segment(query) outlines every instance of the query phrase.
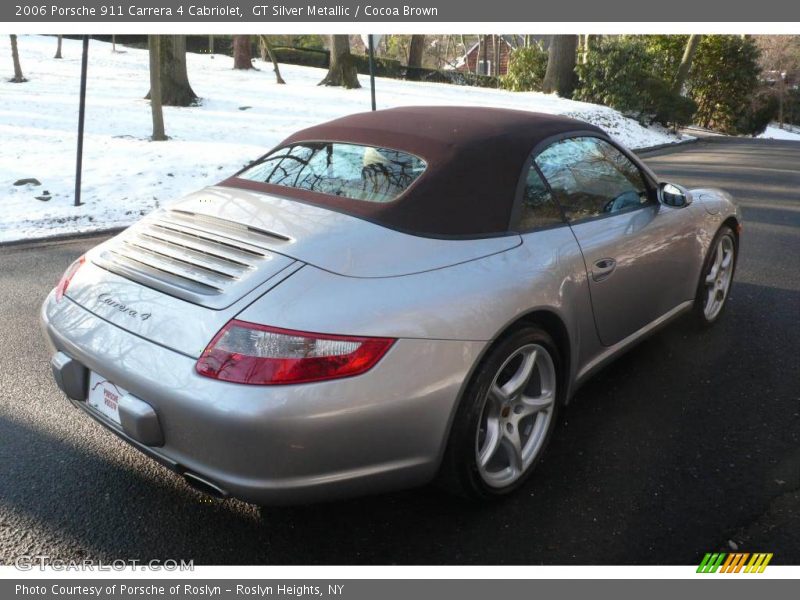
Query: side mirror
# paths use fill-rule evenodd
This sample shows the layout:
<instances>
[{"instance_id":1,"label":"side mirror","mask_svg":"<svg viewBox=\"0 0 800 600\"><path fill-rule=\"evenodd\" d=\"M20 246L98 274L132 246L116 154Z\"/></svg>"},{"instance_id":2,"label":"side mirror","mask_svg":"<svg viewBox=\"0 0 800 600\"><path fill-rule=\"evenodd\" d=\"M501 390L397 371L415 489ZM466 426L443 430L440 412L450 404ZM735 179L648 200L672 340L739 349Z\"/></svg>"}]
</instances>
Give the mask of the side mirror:
<instances>
[{"instance_id":1,"label":"side mirror","mask_svg":"<svg viewBox=\"0 0 800 600\"><path fill-rule=\"evenodd\" d=\"M664 182L659 185L659 200L661 203L671 207L680 208L687 206L691 203L691 197L685 189L675 184Z\"/></svg>"}]
</instances>

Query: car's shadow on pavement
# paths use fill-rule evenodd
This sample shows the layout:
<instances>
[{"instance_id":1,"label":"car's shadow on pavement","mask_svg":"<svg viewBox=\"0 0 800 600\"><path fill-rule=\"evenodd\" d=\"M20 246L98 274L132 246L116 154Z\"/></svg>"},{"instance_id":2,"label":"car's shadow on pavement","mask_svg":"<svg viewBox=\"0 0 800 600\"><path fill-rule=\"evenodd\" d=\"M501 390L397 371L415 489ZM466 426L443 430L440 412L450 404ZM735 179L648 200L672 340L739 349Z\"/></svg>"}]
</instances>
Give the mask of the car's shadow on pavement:
<instances>
[{"instance_id":1,"label":"car's shadow on pavement","mask_svg":"<svg viewBox=\"0 0 800 600\"><path fill-rule=\"evenodd\" d=\"M727 312L717 327L698 333L683 319L638 346L587 383L563 413L552 444L534 475L514 496L483 507L451 497L433 487L306 507L256 508L237 501L208 500L187 486L180 478L148 460L106 431L94 440L82 439L80 432L63 438L0 414L0 504L8 509L5 525L39 532L29 540L30 551L46 553L55 539L81 550L78 555L107 559L193 559L196 564L690 564L727 541L720 534L743 527L763 512L770 499L799 484L787 474L786 458L798 447L798 401L796 384L785 377L797 372L797 353L785 352L798 340L796 309L800 304L800 292L736 282ZM4 550L0 536L3 563L15 558ZM19 460L21 452L36 460Z\"/></svg>"}]
</instances>

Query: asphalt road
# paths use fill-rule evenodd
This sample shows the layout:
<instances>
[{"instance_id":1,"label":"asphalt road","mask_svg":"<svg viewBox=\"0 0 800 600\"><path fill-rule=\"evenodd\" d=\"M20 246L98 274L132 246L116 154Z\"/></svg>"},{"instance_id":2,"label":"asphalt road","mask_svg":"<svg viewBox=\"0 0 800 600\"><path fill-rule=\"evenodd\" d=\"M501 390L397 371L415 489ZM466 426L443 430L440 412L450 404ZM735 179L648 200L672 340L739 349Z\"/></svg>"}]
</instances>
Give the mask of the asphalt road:
<instances>
[{"instance_id":1,"label":"asphalt road","mask_svg":"<svg viewBox=\"0 0 800 600\"><path fill-rule=\"evenodd\" d=\"M698 334L685 322L676 323L637 347L586 385L565 412L547 455L534 476L517 495L491 506L471 507L431 488L307 508L271 509L260 518L256 509L237 501L207 501L164 468L145 458L68 404L50 378L47 355L36 318L41 301L68 263L98 240L0 249L0 563L11 563L18 554L44 554L63 559L194 559L196 564L324 563L497 564L696 564L706 551L727 548L731 539L742 550L775 552L774 564L800 564L800 188L800 143L713 139L651 157L648 162L660 174L682 184L724 186L740 199L746 221L738 271L726 315L714 329Z\"/></svg>"}]
</instances>

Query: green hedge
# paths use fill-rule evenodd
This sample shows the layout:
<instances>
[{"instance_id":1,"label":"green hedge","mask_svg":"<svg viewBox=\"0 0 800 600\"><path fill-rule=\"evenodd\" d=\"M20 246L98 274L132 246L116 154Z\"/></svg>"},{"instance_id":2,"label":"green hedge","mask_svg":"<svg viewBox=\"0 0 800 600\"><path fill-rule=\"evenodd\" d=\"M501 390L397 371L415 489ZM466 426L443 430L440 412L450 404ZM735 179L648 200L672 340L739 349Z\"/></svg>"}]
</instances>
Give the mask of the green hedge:
<instances>
[{"instance_id":1,"label":"green hedge","mask_svg":"<svg viewBox=\"0 0 800 600\"><path fill-rule=\"evenodd\" d=\"M690 124L697 105L691 100L671 90L671 73L660 72L655 60L660 54L652 52L645 37L629 37L625 38L603 38L592 47L585 62L578 64L576 70L579 77L579 84L572 99L613 107L628 116L636 118L642 123L659 122L665 125L685 125Z\"/></svg>"},{"instance_id":2,"label":"green hedge","mask_svg":"<svg viewBox=\"0 0 800 600\"><path fill-rule=\"evenodd\" d=\"M403 72L404 68L400 61L381 57L376 57L374 61L375 63L375 76L394 78L399 78L403 77ZM369 59L367 55L356 54L352 54L353 59L359 74L369 74Z\"/></svg>"},{"instance_id":3,"label":"green hedge","mask_svg":"<svg viewBox=\"0 0 800 600\"><path fill-rule=\"evenodd\" d=\"M446 83L450 84L486 88L496 88L500 87L500 79L494 76L478 75L471 72L465 72L453 70L445 70L441 71L426 69L427 74L419 78L419 80L436 83Z\"/></svg>"},{"instance_id":4,"label":"green hedge","mask_svg":"<svg viewBox=\"0 0 800 600\"><path fill-rule=\"evenodd\" d=\"M793 89L788 91L784 104L784 116L785 122L796 125L800 125L800 89Z\"/></svg>"},{"instance_id":5,"label":"green hedge","mask_svg":"<svg viewBox=\"0 0 800 600\"><path fill-rule=\"evenodd\" d=\"M519 48L512 52L509 58L508 72L502 79L503 88L513 91L541 91L541 85L544 78L548 61L548 54L538 43L527 47Z\"/></svg>"},{"instance_id":6,"label":"green hedge","mask_svg":"<svg viewBox=\"0 0 800 600\"><path fill-rule=\"evenodd\" d=\"M303 48L277 47L274 50L279 63L321 68L325 68L329 66L330 55L329 51ZM401 78L404 73L404 67L398 60L376 57L375 62L375 75L380 77ZM358 54L352 54L352 59L357 68L358 74L369 75L369 61L367 56Z\"/></svg>"},{"instance_id":7,"label":"green hedge","mask_svg":"<svg viewBox=\"0 0 800 600\"><path fill-rule=\"evenodd\" d=\"M757 134L764 130L770 119L774 107L768 96L760 93L759 66L760 51L752 38L743 38L737 35L709 35L702 38L693 62L687 85L688 92L698 106L695 118L696 124L729 134Z\"/></svg>"},{"instance_id":8,"label":"green hedge","mask_svg":"<svg viewBox=\"0 0 800 600\"><path fill-rule=\"evenodd\" d=\"M327 68L329 64L329 52L325 50L283 47L275 47L274 52L279 63L289 64L321 68Z\"/></svg>"}]
</instances>

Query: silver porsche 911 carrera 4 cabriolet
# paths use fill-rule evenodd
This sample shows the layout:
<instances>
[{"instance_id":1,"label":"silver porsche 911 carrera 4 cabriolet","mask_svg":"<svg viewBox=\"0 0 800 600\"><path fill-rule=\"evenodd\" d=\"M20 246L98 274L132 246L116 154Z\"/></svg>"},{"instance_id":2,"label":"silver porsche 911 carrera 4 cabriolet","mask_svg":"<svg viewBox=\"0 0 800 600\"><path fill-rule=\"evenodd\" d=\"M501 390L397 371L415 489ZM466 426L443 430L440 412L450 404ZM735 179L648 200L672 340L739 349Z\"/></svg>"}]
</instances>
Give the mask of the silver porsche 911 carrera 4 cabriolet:
<instances>
[{"instance_id":1,"label":"silver porsche 911 carrera 4 cabriolet","mask_svg":"<svg viewBox=\"0 0 800 600\"><path fill-rule=\"evenodd\" d=\"M715 189L687 189L665 182L597 127L564 117L507 110L453 107L410 107L353 115L300 131L232 177L155 212L74 262L42 306L41 319L51 349L54 378L75 406L203 491L259 504L302 503L408 487L436 480L468 497L489 498L513 492L529 476L546 447L559 410L592 373L665 323L689 311L701 326L715 323L724 309L734 273L741 229L740 212L727 194Z\"/></svg>"}]
</instances>

